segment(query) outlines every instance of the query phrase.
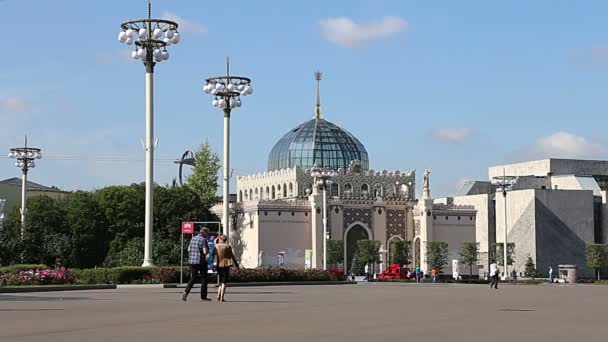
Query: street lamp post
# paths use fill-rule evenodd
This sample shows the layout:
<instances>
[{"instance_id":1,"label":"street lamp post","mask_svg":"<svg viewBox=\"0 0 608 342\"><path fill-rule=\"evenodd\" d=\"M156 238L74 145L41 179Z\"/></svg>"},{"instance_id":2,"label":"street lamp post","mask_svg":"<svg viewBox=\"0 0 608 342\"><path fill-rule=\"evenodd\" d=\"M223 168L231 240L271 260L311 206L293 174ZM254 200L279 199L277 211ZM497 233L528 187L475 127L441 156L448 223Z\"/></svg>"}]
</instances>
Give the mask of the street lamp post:
<instances>
[{"instance_id":1,"label":"street lamp post","mask_svg":"<svg viewBox=\"0 0 608 342\"><path fill-rule=\"evenodd\" d=\"M327 271L327 241L328 237L327 224L327 192L326 190L329 185L330 188L333 183L333 178L335 178L336 174L333 170L319 167L315 165L311 171L311 176L313 177L313 181L317 186L323 190L323 219L322 217L323 225L323 269Z\"/></svg>"},{"instance_id":2,"label":"street lamp post","mask_svg":"<svg viewBox=\"0 0 608 342\"><path fill-rule=\"evenodd\" d=\"M502 192L504 204L504 234L503 253L504 275L504 279L506 280L508 276L508 242L507 219L507 192L511 190L513 185L515 184L517 178L513 176L506 176L504 168L503 171L503 176L494 177L491 182L492 184L497 186L497 191Z\"/></svg>"},{"instance_id":3,"label":"street lamp post","mask_svg":"<svg viewBox=\"0 0 608 342\"><path fill-rule=\"evenodd\" d=\"M27 179L28 171L36 166L35 159L42 159L41 149L27 146L27 138L26 136L24 147L11 148L8 156L13 159L15 159L15 166L22 170L22 181L21 204L21 238L23 241L25 230L25 222L27 210L26 205Z\"/></svg>"},{"instance_id":4,"label":"street lamp post","mask_svg":"<svg viewBox=\"0 0 608 342\"><path fill-rule=\"evenodd\" d=\"M225 76L210 77L206 79L206 84L203 88L204 92L216 96L212 102L214 107L223 109L224 117L223 165L223 215L222 219L223 233L229 237L229 189L230 167L230 117L232 109L241 107L242 103L240 97L252 94L251 79L244 77L230 75L230 67L229 60L227 57L226 64L227 69Z\"/></svg>"},{"instance_id":5,"label":"street lamp post","mask_svg":"<svg viewBox=\"0 0 608 342\"><path fill-rule=\"evenodd\" d=\"M153 78L154 68L157 63L170 59L166 47L180 42L180 35L177 30L178 26L176 22L163 19L151 19L151 4L148 0L148 17L144 19L139 19L126 21L121 24L121 31L118 35L118 40L128 45L134 45L135 49L131 54L131 58L142 60L146 69L145 80L146 108L145 177L145 241L143 266L153 266L152 248L153 244L153 191L154 181L153 168L154 148L153 95Z\"/></svg>"}]
</instances>

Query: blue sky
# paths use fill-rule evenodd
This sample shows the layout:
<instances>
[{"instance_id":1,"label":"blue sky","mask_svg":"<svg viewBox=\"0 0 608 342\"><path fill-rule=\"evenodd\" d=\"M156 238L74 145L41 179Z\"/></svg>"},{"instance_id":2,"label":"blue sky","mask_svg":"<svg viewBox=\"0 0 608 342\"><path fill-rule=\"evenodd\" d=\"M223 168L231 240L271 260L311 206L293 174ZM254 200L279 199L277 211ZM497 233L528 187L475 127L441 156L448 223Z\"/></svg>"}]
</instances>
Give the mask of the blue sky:
<instances>
[{"instance_id":1,"label":"blue sky","mask_svg":"<svg viewBox=\"0 0 608 342\"><path fill-rule=\"evenodd\" d=\"M156 180L168 184L178 173L170 160L207 139L217 151L221 153L222 115L201 88L205 77L223 73L225 56L231 56L233 72L252 78L255 91L232 116L232 163L236 176L265 170L269 150L284 133L312 116L315 99L314 70L323 70L322 97L324 117L354 133L367 146L372 169L432 169L431 183L434 196L451 195L465 179L486 179L488 165L548 157L608 159L608 136L605 131L608 85L608 3L601 1L512 1L506 2L468 1L430 2L394 0L330 1L231 1L231 9L219 1L154 0L153 17L175 17L182 26L181 44L170 47L171 58L156 68L155 98L156 134L160 141L157 153ZM127 184L144 180L144 162L140 139L144 137L144 66L126 57L129 49L115 40L122 20L146 16L146 1L0 0L0 19L5 30L0 76L0 147L6 150L21 143L26 132L32 144L42 148L45 157L32 172L31 180L72 190L97 188L111 184ZM0 157L0 179L20 175L7 157Z\"/></svg>"}]
</instances>

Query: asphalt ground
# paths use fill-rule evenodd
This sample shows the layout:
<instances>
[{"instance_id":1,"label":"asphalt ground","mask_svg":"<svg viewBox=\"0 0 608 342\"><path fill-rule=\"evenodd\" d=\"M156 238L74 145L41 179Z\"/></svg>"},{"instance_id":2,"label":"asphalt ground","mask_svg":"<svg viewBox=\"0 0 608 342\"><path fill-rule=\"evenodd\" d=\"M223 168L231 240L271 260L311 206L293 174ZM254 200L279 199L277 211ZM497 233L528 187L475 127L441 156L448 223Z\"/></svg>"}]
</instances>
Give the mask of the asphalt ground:
<instances>
[{"instance_id":1,"label":"asphalt ground","mask_svg":"<svg viewBox=\"0 0 608 342\"><path fill-rule=\"evenodd\" d=\"M193 292L187 302L181 302L181 289L129 289L0 295L0 341L173 341L368 341L372 340L399 341L577 341L608 342L608 286L586 285L540 285L504 286L495 291L484 285L452 284L414 284L366 283L357 285L333 286L298 286L229 288L226 296L227 302L200 302L199 292ZM210 296L215 296L215 289L210 288Z\"/></svg>"}]
</instances>

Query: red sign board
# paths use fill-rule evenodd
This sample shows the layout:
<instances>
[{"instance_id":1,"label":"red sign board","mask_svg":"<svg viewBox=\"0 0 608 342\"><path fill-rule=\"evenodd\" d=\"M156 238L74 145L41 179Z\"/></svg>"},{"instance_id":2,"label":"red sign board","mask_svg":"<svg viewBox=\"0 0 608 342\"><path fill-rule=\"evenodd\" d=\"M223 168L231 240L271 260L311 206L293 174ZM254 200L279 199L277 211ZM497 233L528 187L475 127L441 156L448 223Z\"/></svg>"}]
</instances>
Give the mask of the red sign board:
<instances>
[{"instance_id":1,"label":"red sign board","mask_svg":"<svg viewBox=\"0 0 608 342\"><path fill-rule=\"evenodd\" d=\"M182 222L182 234L193 234L194 230L194 223L192 222Z\"/></svg>"}]
</instances>

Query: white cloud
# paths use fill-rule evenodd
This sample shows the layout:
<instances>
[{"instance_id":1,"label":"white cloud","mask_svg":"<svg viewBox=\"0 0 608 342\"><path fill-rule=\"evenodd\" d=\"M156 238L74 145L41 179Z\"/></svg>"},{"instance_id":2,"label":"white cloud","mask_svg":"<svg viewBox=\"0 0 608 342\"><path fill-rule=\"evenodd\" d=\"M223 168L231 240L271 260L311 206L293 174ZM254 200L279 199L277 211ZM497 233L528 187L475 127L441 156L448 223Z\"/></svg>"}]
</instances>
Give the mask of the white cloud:
<instances>
[{"instance_id":1,"label":"white cloud","mask_svg":"<svg viewBox=\"0 0 608 342\"><path fill-rule=\"evenodd\" d=\"M433 130L432 135L434 138L444 143L457 144L463 143L472 134L472 130L469 128L437 128Z\"/></svg>"},{"instance_id":2,"label":"white cloud","mask_svg":"<svg viewBox=\"0 0 608 342\"><path fill-rule=\"evenodd\" d=\"M96 53L96 59L101 62L108 64L122 63L129 62L133 62L138 61L131 57L132 49L122 49L117 51L109 52L101 51Z\"/></svg>"},{"instance_id":3,"label":"white cloud","mask_svg":"<svg viewBox=\"0 0 608 342\"><path fill-rule=\"evenodd\" d=\"M169 11L165 11L163 15L166 19L173 21L178 23L178 30L182 32L200 33L204 33L208 31L206 26L202 24L192 21L188 20Z\"/></svg>"},{"instance_id":4,"label":"white cloud","mask_svg":"<svg viewBox=\"0 0 608 342\"><path fill-rule=\"evenodd\" d=\"M541 137L529 146L521 150L515 152L515 156L520 158L533 159L557 158L592 159L600 159L607 156L608 149L603 145L585 138L568 132L560 131L547 136Z\"/></svg>"},{"instance_id":5,"label":"white cloud","mask_svg":"<svg viewBox=\"0 0 608 342\"><path fill-rule=\"evenodd\" d=\"M321 21L320 25L322 34L328 41L344 47L357 47L370 40L383 38L408 30L408 23L400 17L388 16L379 21L374 21L366 23L355 23L352 19L344 17L328 18Z\"/></svg>"},{"instance_id":6,"label":"white cloud","mask_svg":"<svg viewBox=\"0 0 608 342\"><path fill-rule=\"evenodd\" d=\"M27 100L23 98L13 96L11 97L0 98L0 111L4 112L15 113L21 113L28 112L31 108L31 103Z\"/></svg>"}]
</instances>

